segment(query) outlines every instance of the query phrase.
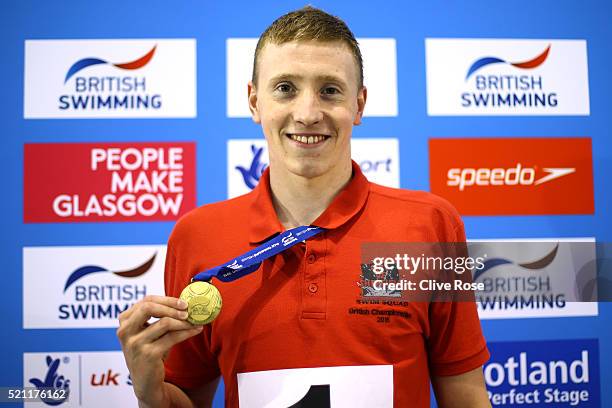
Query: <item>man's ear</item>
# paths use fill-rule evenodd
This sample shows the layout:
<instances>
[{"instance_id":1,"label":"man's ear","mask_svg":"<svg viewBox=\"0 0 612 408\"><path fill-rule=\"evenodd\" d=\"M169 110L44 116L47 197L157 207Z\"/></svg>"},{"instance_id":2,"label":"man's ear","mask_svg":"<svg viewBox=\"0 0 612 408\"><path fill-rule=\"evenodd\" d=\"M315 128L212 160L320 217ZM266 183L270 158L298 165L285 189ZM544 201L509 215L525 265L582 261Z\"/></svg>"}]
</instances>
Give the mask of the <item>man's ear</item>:
<instances>
[{"instance_id":1,"label":"man's ear","mask_svg":"<svg viewBox=\"0 0 612 408\"><path fill-rule=\"evenodd\" d=\"M257 94L255 85L250 80L248 83L248 99L249 109L252 116L252 120L256 123L261 123L260 117L257 105Z\"/></svg>"},{"instance_id":2,"label":"man's ear","mask_svg":"<svg viewBox=\"0 0 612 408\"><path fill-rule=\"evenodd\" d=\"M363 113L364 111L367 98L367 88L363 85L359 91L358 90L357 101L357 112L354 119L353 125L360 125L362 122Z\"/></svg>"}]
</instances>

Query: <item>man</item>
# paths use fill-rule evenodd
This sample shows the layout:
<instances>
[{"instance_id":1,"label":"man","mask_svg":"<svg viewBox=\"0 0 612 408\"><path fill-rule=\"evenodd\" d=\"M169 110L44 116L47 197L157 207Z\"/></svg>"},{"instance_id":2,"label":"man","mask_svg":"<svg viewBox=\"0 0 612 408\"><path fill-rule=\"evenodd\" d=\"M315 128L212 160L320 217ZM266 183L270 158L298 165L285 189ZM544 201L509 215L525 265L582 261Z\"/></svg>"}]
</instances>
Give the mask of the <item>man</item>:
<instances>
[{"instance_id":1,"label":"man","mask_svg":"<svg viewBox=\"0 0 612 408\"><path fill-rule=\"evenodd\" d=\"M367 97L363 81L361 55L354 36L342 21L310 6L279 18L262 34L257 47L252 81L248 84L248 101L254 122L261 124L269 147L270 164L253 193L196 209L178 222L169 240L165 281L167 297L149 296L121 315L118 333L141 407L210 406L221 374L224 379L227 406L332 407L382 406L429 407L431 379L440 407L489 407L481 367L488 358L474 303L410 303L394 306L359 306L360 289L357 285L361 271L360 252L362 242L458 242L465 240L463 226L455 210L448 203L427 193L391 189L369 183L349 155L352 126L360 124ZM324 232L263 262L257 271L231 283L214 282L222 294L224 306L218 319L203 328L186 323L186 305L176 298L195 274L235 258L289 228L310 224L324 228ZM380 320L370 314L375 309L392 317ZM146 323L151 316L161 319L152 325ZM367 311L361 314L349 313L356 308Z\"/></svg>"}]
</instances>

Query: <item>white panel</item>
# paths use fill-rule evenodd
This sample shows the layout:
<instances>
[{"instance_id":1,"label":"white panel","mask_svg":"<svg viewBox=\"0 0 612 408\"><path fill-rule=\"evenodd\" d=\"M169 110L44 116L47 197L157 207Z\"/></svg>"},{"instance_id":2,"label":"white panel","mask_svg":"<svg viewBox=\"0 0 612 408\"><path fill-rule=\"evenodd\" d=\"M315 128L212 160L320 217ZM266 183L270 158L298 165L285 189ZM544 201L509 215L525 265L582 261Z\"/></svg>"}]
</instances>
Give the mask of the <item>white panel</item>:
<instances>
[{"instance_id":1,"label":"white panel","mask_svg":"<svg viewBox=\"0 0 612 408\"><path fill-rule=\"evenodd\" d=\"M24 110L24 118L147 118L196 117L196 41L192 39L125 39L121 40L25 40ZM150 61L139 69L123 69L112 65L133 62L148 54L156 46ZM106 61L105 63L84 67L69 78L67 74L75 63L88 58ZM138 102L138 98L148 101L148 107Z\"/></svg>"},{"instance_id":2,"label":"white panel","mask_svg":"<svg viewBox=\"0 0 612 408\"><path fill-rule=\"evenodd\" d=\"M68 400L58 405L65 408L77 407L96 408L119 407L138 407L137 402L129 376L128 370L122 353L117 351L110 352L65 352L23 353L23 387L33 387L41 381L46 387L56 390L64 390L69 391ZM25 407L42 407L41 402L29 402L24 404ZM49 384L44 384L48 378Z\"/></svg>"},{"instance_id":3,"label":"white panel","mask_svg":"<svg viewBox=\"0 0 612 408\"><path fill-rule=\"evenodd\" d=\"M69 247L27 247L23 249L23 324L25 329L84 328L99 328L118 327L118 314L148 294L164 295L163 279L166 247L161 245L154 246L91 246ZM116 273L132 270L152 260L151 266L138 276L124 277ZM92 272L78 277L76 271L84 267L91 267Z\"/></svg>"},{"instance_id":4,"label":"white panel","mask_svg":"<svg viewBox=\"0 0 612 408\"><path fill-rule=\"evenodd\" d=\"M427 102L429 115L590 115L587 53L586 40L560 40L540 39L526 40L494 39L426 39ZM529 68L511 65L533 60L544 53L549 46L548 54L539 65ZM474 63L486 57L496 58L503 61L484 65L468 75Z\"/></svg>"},{"instance_id":5,"label":"white panel","mask_svg":"<svg viewBox=\"0 0 612 408\"><path fill-rule=\"evenodd\" d=\"M258 183L260 174L267 167L269 162L267 146L264 139L230 139L227 144L228 198L232 198L249 192ZM390 187L399 188L400 184L399 147L399 141L395 138L352 138L351 143L352 157L360 166L366 177L372 182Z\"/></svg>"},{"instance_id":6,"label":"white panel","mask_svg":"<svg viewBox=\"0 0 612 408\"><path fill-rule=\"evenodd\" d=\"M393 407L393 365L372 365L370 366L346 366L305 368L263 371L238 374L238 387L240 408L285 408L293 405L305 396L312 385L328 385L330 393L329 406L333 408L350 407L354 408L379 407Z\"/></svg>"},{"instance_id":7,"label":"white panel","mask_svg":"<svg viewBox=\"0 0 612 408\"><path fill-rule=\"evenodd\" d=\"M368 96L364 116L398 116L398 111L396 39L388 38L373 39L369 38L358 39L363 58L364 83L368 90ZM251 79L254 54L257 42L257 38L231 38L226 41L227 63L227 116L236 118L241 117L250 117L247 99L247 83Z\"/></svg>"},{"instance_id":8,"label":"white panel","mask_svg":"<svg viewBox=\"0 0 612 408\"><path fill-rule=\"evenodd\" d=\"M533 305L522 302L518 306L510 305L506 308L502 302L488 302L486 309L478 302L478 311L481 319L504 319L549 317L598 316L598 302L579 302L580 297L574 297L578 287L585 284L591 279L595 279L596 270L592 266L595 255L595 238L551 238L534 238L479 240L469 240L469 244L483 244L478 250L478 254L486 253L488 259L500 258L510 260L512 264L500 265L486 275L491 279L500 278L502 284L512 278L521 284L526 278L544 279L550 283L550 288L538 289L536 288L529 293L518 289L502 289L477 292L476 297L487 296L489 300L498 300L500 296L508 295L513 299L514 295L524 294L527 300L531 295L562 296L566 303L561 307L555 305L551 307L545 302L534 302ZM518 263L534 261L546 255L548 249L554 248L554 243L560 243L553 261L545 268L531 269L523 268ZM471 248L470 255L475 256ZM476 282L483 282L479 277ZM527 246L526 242L535 244Z\"/></svg>"}]
</instances>

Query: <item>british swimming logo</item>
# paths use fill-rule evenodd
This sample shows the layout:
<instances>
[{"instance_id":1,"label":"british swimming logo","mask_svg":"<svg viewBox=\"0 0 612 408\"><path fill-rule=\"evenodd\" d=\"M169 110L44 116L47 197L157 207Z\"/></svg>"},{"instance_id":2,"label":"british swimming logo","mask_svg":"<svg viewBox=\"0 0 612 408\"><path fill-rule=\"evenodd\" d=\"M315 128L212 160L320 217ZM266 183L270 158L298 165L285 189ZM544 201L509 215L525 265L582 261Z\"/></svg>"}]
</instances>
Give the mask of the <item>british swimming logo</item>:
<instances>
[{"instance_id":1,"label":"british swimming logo","mask_svg":"<svg viewBox=\"0 0 612 408\"><path fill-rule=\"evenodd\" d=\"M586 40L534 40L502 39L431 39L426 39L426 47L428 115L590 115L589 98Z\"/></svg>"},{"instance_id":2,"label":"british swimming logo","mask_svg":"<svg viewBox=\"0 0 612 408\"><path fill-rule=\"evenodd\" d=\"M151 293L163 293L163 274L166 250L165 246L133 246L32 247L26 247L23 254L24 262L24 328L91 328L118 327L117 317L124 311ZM40 307L40 293L45 293L45 308Z\"/></svg>"},{"instance_id":3,"label":"british swimming logo","mask_svg":"<svg viewBox=\"0 0 612 408\"><path fill-rule=\"evenodd\" d=\"M116 118L155 117L196 117L195 78L195 39L155 39L127 40L26 40L25 46L24 118Z\"/></svg>"},{"instance_id":4,"label":"british swimming logo","mask_svg":"<svg viewBox=\"0 0 612 408\"><path fill-rule=\"evenodd\" d=\"M534 58L530 60L521 62L509 62L497 57L487 57L481 58L474 62L470 67L466 76L466 80L468 80L472 74L484 67L493 64L500 64L498 63L508 64L514 67L524 69L533 69L538 67L545 62L547 58L550 51L550 44L541 54Z\"/></svg>"},{"instance_id":5,"label":"british swimming logo","mask_svg":"<svg viewBox=\"0 0 612 408\"><path fill-rule=\"evenodd\" d=\"M64 287L64 293L73 284L80 279L93 273L109 273L126 278L133 278L138 277L149 271L157 255L155 252L152 257L142 264L132 269L121 271L112 271L104 267L93 265L82 266L75 270L68 278Z\"/></svg>"},{"instance_id":6,"label":"british swimming logo","mask_svg":"<svg viewBox=\"0 0 612 408\"><path fill-rule=\"evenodd\" d=\"M482 290L476 291L475 298L482 318L505 318L597 315L597 300L595 243L592 238L551 240L525 239L504 241L470 241L468 246L471 257L485 257L483 268L473 270L473 281L482 285Z\"/></svg>"},{"instance_id":7,"label":"british swimming logo","mask_svg":"<svg viewBox=\"0 0 612 408\"><path fill-rule=\"evenodd\" d=\"M65 83L74 75L85 68L96 65L105 64L109 64L117 68L128 70L134 70L139 69L147 65L153 57L153 56L157 47L156 44L147 54L133 61L122 63L111 63L103 59L97 58L87 58L81 59L73 64L69 69L66 75L64 82Z\"/></svg>"},{"instance_id":8,"label":"british swimming logo","mask_svg":"<svg viewBox=\"0 0 612 408\"><path fill-rule=\"evenodd\" d=\"M495 258L484 261L484 267L476 271L473 278L476 282L485 273L495 267L502 265L516 265L522 268L533 270L539 270L545 268L553 262L557 254L559 247L559 243L557 243L552 250L540 259L534 261L522 263L517 263L509 259L501 258Z\"/></svg>"}]
</instances>

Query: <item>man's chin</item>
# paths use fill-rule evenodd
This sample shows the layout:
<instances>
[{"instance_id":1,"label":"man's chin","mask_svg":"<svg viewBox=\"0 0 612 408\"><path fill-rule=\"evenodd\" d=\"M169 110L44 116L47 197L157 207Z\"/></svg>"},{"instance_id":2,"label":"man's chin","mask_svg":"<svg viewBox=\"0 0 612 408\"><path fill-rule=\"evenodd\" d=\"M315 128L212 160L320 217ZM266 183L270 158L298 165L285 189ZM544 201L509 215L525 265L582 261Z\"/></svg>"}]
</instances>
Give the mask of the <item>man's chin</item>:
<instances>
[{"instance_id":1,"label":"man's chin","mask_svg":"<svg viewBox=\"0 0 612 408\"><path fill-rule=\"evenodd\" d=\"M327 166L323 166L322 163L303 162L299 163L294 163L289 167L289 171L295 175L298 176L309 179L313 179L324 175L329 172L329 168Z\"/></svg>"}]
</instances>

